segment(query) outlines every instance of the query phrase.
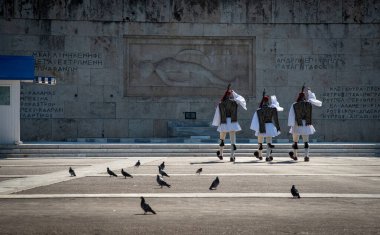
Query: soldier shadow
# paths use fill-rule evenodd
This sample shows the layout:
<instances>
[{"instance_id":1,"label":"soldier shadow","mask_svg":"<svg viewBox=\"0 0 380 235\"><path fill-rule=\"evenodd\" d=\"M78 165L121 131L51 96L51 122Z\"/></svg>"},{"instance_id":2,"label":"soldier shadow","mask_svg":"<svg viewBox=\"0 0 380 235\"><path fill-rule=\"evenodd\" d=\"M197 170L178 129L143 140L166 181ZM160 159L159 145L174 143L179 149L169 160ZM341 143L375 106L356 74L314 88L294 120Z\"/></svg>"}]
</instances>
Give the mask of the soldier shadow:
<instances>
[{"instance_id":1,"label":"soldier shadow","mask_svg":"<svg viewBox=\"0 0 380 235\"><path fill-rule=\"evenodd\" d=\"M258 164L262 163L261 164L265 163L268 164L294 164L298 162L296 162L291 160L283 161L275 161L269 162L257 160L253 160L251 161L241 161L233 163L235 164Z\"/></svg>"},{"instance_id":2,"label":"soldier shadow","mask_svg":"<svg viewBox=\"0 0 380 235\"><path fill-rule=\"evenodd\" d=\"M251 161L241 161L233 163L235 164L249 164L260 163L264 163L261 161L257 160L253 160Z\"/></svg>"},{"instance_id":3,"label":"soldier shadow","mask_svg":"<svg viewBox=\"0 0 380 235\"><path fill-rule=\"evenodd\" d=\"M268 162L268 164L295 164L299 162L291 160L287 160L285 161L277 161L273 162L272 160L272 162Z\"/></svg>"},{"instance_id":4,"label":"soldier shadow","mask_svg":"<svg viewBox=\"0 0 380 235\"><path fill-rule=\"evenodd\" d=\"M230 162L218 161L206 161L204 162L190 162L190 165L207 164L221 164L228 163Z\"/></svg>"}]
</instances>

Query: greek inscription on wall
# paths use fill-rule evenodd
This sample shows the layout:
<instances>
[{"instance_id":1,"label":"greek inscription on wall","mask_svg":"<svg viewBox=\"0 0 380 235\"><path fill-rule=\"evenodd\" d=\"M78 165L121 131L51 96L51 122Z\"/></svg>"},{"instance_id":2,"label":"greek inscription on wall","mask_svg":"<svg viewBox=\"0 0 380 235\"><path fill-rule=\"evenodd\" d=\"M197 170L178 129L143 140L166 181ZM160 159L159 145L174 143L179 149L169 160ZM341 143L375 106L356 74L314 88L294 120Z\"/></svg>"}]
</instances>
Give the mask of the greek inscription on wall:
<instances>
[{"instance_id":1,"label":"greek inscription on wall","mask_svg":"<svg viewBox=\"0 0 380 235\"><path fill-rule=\"evenodd\" d=\"M21 88L20 99L20 105L21 107L20 112L21 118L59 118L63 117L64 113L64 105L60 104L55 101L56 94L55 91L50 90L48 86L40 85L28 85L24 84ZM33 87L35 89L28 89Z\"/></svg>"},{"instance_id":2,"label":"greek inscription on wall","mask_svg":"<svg viewBox=\"0 0 380 235\"><path fill-rule=\"evenodd\" d=\"M323 116L326 119L380 119L380 86L338 86L336 87L332 87L326 90L323 95L323 99L325 110Z\"/></svg>"},{"instance_id":3,"label":"greek inscription on wall","mask_svg":"<svg viewBox=\"0 0 380 235\"><path fill-rule=\"evenodd\" d=\"M276 63L275 67L279 70L299 70L303 71L324 70L331 70L336 69L340 66L345 64L345 61L342 55L330 54L330 55L326 54L322 55L276 55Z\"/></svg>"},{"instance_id":4,"label":"greek inscription on wall","mask_svg":"<svg viewBox=\"0 0 380 235\"><path fill-rule=\"evenodd\" d=\"M100 53L80 52L63 52L41 51L34 51L33 55L35 58L35 67L37 71L43 72L47 71L48 72L76 72L80 68L102 68L104 63L103 62L103 58Z\"/></svg>"}]
</instances>

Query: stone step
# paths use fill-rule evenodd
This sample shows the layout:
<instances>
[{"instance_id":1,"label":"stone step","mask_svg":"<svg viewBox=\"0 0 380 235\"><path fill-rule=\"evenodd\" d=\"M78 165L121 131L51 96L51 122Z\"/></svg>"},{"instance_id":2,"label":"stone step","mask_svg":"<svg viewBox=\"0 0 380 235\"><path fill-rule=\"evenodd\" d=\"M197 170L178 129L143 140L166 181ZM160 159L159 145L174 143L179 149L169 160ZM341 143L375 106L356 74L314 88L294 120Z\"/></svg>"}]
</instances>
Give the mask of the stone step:
<instances>
[{"instance_id":1,"label":"stone step","mask_svg":"<svg viewBox=\"0 0 380 235\"><path fill-rule=\"evenodd\" d=\"M39 157L60 158L67 158L76 157L80 158L87 157L145 157L215 157L217 160L215 153L168 153L149 153L151 154L143 153L106 153L108 154L100 153L76 153L64 154L60 153L50 154L4 154L0 155L1 157L6 158L35 158ZM380 157L380 153L344 153L332 152L326 153L310 152L311 157ZM252 157L254 160L253 153L236 153L235 157ZM273 153L273 158L280 157L288 157L288 153ZM225 155L226 159L230 156L226 151ZM298 153L303 157L302 152Z\"/></svg>"},{"instance_id":2,"label":"stone step","mask_svg":"<svg viewBox=\"0 0 380 235\"><path fill-rule=\"evenodd\" d=\"M184 149L213 149L219 145L216 141L215 143L211 144L196 144L174 143L161 143L121 144L84 143L44 143L12 145L0 145L0 151L8 149ZM380 149L380 143L310 143L311 148L318 149ZM237 146L241 149L253 149L257 148L257 143L251 143L249 144L245 143L238 143ZM277 143L275 149L286 149L291 148L291 143ZM299 148L302 149L303 148L303 144L299 142ZM226 142L226 148L230 148L230 144ZM265 149L265 143L264 146Z\"/></svg>"},{"instance_id":3,"label":"stone step","mask_svg":"<svg viewBox=\"0 0 380 235\"><path fill-rule=\"evenodd\" d=\"M213 146L213 148L201 149L182 148L172 149L162 148L148 149L131 149L127 148L123 149L74 149L5 149L0 151L0 154L50 154L59 153L63 154L100 153L104 154L115 153L124 153L128 154L141 153L198 153L215 153L217 150L217 146ZM375 149L365 148L367 149L348 149L330 148L332 149L324 148L311 148L309 152L322 153L328 153L332 152L337 153L371 153L376 152ZM256 148L238 148L237 153L251 153L257 150ZM272 151L280 153L287 153L292 149L288 147L289 148L276 148ZM224 150L226 152L231 152L229 147ZM304 149L300 147L299 152L305 151ZM263 148L263 152L265 152L267 148Z\"/></svg>"},{"instance_id":4,"label":"stone step","mask_svg":"<svg viewBox=\"0 0 380 235\"><path fill-rule=\"evenodd\" d=\"M90 144L66 143L47 143L49 144L35 143L37 144L3 145L0 146L0 157L115 157L138 156L215 156L215 153L218 148L218 144L185 144L181 143L177 144L105 144L94 143ZM310 148L310 153L315 156L380 156L380 144L332 143L311 143ZM236 153L239 156L252 156L253 152L257 149L257 144L238 144L238 149ZM276 144L273 155L286 156L291 149L291 144L282 144ZM230 151L230 145L226 143L225 152L228 155ZM304 153L303 145L300 144L299 152ZM266 149L264 148L264 154Z\"/></svg>"}]
</instances>

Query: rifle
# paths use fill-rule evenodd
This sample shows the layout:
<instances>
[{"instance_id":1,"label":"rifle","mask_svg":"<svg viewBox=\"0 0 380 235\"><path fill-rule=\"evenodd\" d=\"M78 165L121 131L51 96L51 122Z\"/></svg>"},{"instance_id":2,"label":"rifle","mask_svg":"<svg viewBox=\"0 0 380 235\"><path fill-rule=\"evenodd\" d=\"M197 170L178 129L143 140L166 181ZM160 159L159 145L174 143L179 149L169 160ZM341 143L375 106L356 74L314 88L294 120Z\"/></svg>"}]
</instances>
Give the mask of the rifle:
<instances>
[{"instance_id":1,"label":"rifle","mask_svg":"<svg viewBox=\"0 0 380 235\"><path fill-rule=\"evenodd\" d=\"M231 84L228 84L227 88L221 100L222 101L224 101L226 98L231 86Z\"/></svg>"},{"instance_id":2,"label":"rifle","mask_svg":"<svg viewBox=\"0 0 380 235\"><path fill-rule=\"evenodd\" d=\"M301 91L303 94L305 87L305 82L302 87Z\"/></svg>"},{"instance_id":3,"label":"rifle","mask_svg":"<svg viewBox=\"0 0 380 235\"><path fill-rule=\"evenodd\" d=\"M228 92L230 90L231 84L228 84L226 92Z\"/></svg>"},{"instance_id":4,"label":"rifle","mask_svg":"<svg viewBox=\"0 0 380 235\"><path fill-rule=\"evenodd\" d=\"M262 99L260 103L259 107L262 108L264 100L264 98L266 94L265 87L262 94Z\"/></svg>"}]
</instances>

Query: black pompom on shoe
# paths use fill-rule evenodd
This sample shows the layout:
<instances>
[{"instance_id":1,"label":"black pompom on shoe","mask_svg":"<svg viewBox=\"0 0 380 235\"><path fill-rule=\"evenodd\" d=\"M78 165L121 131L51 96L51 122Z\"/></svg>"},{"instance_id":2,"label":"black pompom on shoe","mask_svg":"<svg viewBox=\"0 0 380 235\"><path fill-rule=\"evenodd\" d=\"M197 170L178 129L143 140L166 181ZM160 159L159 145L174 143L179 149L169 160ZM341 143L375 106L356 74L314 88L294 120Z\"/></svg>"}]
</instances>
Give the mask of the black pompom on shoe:
<instances>
[{"instance_id":1,"label":"black pompom on shoe","mask_svg":"<svg viewBox=\"0 0 380 235\"><path fill-rule=\"evenodd\" d=\"M295 152L291 151L289 153L290 158L294 160L294 153Z\"/></svg>"},{"instance_id":2,"label":"black pompom on shoe","mask_svg":"<svg viewBox=\"0 0 380 235\"><path fill-rule=\"evenodd\" d=\"M217 151L216 153L218 158L220 159L218 160L223 160L223 156L220 155L220 151Z\"/></svg>"},{"instance_id":3,"label":"black pompom on shoe","mask_svg":"<svg viewBox=\"0 0 380 235\"><path fill-rule=\"evenodd\" d=\"M254 155L257 159L262 160L262 157L259 156L259 152L257 150L256 152L255 150Z\"/></svg>"},{"instance_id":4,"label":"black pompom on shoe","mask_svg":"<svg viewBox=\"0 0 380 235\"><path fill-rule=\"evenodd\" d=\"M289 153L290 158L296 161L299 159L295 156L294 157L294 153L295 152L291 151Z\"/></svg>"}]
</instances>

